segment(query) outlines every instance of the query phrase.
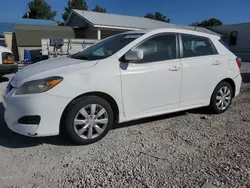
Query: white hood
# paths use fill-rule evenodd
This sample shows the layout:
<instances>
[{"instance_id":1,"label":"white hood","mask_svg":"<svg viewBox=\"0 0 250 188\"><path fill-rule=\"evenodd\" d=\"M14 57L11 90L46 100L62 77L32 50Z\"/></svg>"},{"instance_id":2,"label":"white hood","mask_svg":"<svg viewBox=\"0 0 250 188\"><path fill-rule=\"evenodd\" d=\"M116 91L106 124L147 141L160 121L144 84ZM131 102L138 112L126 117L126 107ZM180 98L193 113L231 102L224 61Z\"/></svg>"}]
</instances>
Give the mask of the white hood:
<instances>
[{"instance_id":1,"label":"white hood","mask_svg":"<svg viewBox=\"0 0 250 188\"><path fill-rule=\"evenodd\" d=\"M21 71L17 72L17 73L12 81L12 83L14 87L19 85L19 83L26 79L39 73L40 73L57 69L65 68L67 66L71 68L67 69L69 72L79 67L76 65L80 65L80 68L86 68L94 66L98 61L88 61L75 59L67 57L60 57L58 58L42 61L38 63L33 64L22 69ZM71 66L74 65L76 66Z\"/></svg>"}]
</instances>

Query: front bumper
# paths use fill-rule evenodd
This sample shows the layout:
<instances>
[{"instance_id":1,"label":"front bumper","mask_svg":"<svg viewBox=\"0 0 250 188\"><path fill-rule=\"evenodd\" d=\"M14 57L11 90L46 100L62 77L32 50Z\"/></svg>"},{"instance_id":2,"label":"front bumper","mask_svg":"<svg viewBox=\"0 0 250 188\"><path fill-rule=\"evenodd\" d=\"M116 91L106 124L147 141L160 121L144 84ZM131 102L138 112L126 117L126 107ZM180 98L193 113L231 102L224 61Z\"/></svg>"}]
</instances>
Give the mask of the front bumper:
<instances>
[{"instance_id":1,"label":"front bumper","mask_svg":"<svg viewBox=\"0 0 250 188\"><path fill-rule=\"evenodd\" d=\"M5 116L4 114L5 121L9 128L11 130L22 135L34 137L54 136L59 134L61 117L65 108L72 99L46 94L46 93L30 95L22 95L18 96L14 95L15 91L15 88L8 93L5 92L3 98L3 103L5 110ZM19 123L18 120L25 116L40 116L41 120L38 125L24 124Z\"/></svg>"},{"instance_id":2,"label":"front bumper","mask_svg":"<svg viewBox=\"0 0 250 188\"><path fill-rule=\"evenodd\" d=\"M0 64L0 76L8 74L16 73L18 70L18 65L16 64Z\"/></svg>"}]
</instances>

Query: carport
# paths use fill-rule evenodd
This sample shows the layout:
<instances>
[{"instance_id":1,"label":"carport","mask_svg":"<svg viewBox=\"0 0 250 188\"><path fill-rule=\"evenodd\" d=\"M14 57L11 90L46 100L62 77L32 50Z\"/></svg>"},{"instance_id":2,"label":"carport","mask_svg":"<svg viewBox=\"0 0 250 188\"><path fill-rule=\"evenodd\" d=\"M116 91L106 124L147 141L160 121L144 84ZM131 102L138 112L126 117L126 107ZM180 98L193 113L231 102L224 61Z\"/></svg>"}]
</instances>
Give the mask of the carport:
<instances>
[{"instance_id":1,"label":"carport","mask_svg":"<svg viewBox=\"0 0 250 188\"><path fill-rule=\"evenodd\" d=\"M41 49L41 39L46 38L75 38L74 30L70 27L58 26L42 26L22 25L15 25L15 33L18 52L19 56L19 60L23 60L24 56L24 49L33 50L37 50Z\"/></svg>"}]
</instances>

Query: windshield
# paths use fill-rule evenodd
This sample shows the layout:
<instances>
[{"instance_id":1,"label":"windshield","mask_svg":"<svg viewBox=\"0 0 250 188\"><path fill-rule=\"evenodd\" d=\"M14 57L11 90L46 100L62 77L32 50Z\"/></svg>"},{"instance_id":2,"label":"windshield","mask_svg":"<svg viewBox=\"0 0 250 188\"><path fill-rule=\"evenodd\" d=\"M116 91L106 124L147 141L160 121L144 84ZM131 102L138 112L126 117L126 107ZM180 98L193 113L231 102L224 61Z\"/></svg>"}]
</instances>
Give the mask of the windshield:
<instances>
[{"instance_id":1,"label":"windshield","mask_svg":"<svg viewBox=\"0 0 250 188\"><path fill-rule=\"evenodd\" d=\"M69 57L71 57L72 58L86 60L95 60L104 59L114 54L127 45L136 39L143 35L144 34L138 33L140 34L121 34L113 36L107 39L93 45L83 51L77 53Z\"/></svg>"}]
</instances>

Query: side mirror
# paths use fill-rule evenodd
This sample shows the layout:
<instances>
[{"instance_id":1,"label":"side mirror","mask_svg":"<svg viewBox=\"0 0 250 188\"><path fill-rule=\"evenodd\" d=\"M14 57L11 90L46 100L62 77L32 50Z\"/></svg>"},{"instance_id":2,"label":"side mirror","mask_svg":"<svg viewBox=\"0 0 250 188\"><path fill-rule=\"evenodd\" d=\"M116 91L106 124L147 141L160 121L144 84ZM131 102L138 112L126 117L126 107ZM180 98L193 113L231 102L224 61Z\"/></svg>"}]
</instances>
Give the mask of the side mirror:
<instances>
[{"instance_id":1,"label":"side mirror","mask_svg":"<svg viewBox=\"0 0 250 188\"><path fill-rule=\"evenodd\" d=\"M128 52L125 56L125 60L129 61L133 61L142 60L144 56L144 54L142 50L132 50Z\"/></svg>"}]
</instances>

